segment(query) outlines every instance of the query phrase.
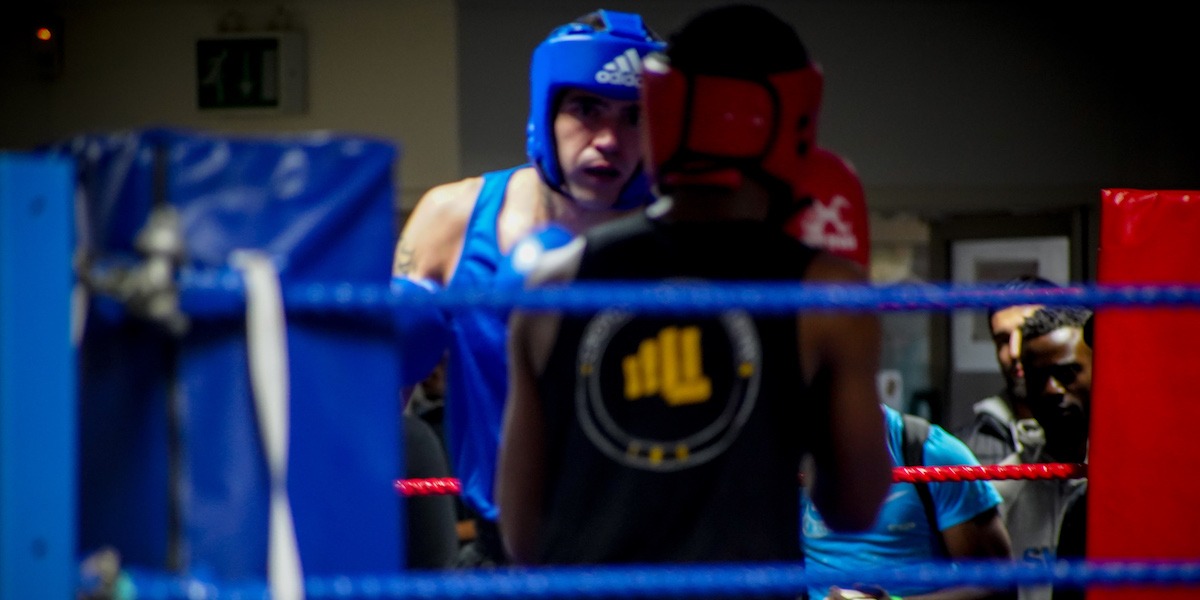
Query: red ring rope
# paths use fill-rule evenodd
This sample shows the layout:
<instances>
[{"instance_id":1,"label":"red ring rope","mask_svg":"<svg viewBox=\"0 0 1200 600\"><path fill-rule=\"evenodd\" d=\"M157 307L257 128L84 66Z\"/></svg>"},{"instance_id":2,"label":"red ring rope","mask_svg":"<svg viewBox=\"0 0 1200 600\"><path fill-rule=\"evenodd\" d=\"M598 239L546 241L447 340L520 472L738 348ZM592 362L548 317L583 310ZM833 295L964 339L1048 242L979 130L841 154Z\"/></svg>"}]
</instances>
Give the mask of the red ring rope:
<instances>
[{"instance_id":1,"label":"red ring rope","mask_svg":"<svg viewBox=\"0 0 1200 600\"><path fill-rule=\"evenodd\" d=\"M1043 463L1037 464L968 466L964 465L941 466L893 467L893 482L937 482L987 480L1033 479L1066 479L1087 477L1087 465L1078 463ZM415 478L395 480L394 487L399 493L407 497L437 495L458 495L461 491L460 481L455 478Z\"/></svg>"}]
</instances>

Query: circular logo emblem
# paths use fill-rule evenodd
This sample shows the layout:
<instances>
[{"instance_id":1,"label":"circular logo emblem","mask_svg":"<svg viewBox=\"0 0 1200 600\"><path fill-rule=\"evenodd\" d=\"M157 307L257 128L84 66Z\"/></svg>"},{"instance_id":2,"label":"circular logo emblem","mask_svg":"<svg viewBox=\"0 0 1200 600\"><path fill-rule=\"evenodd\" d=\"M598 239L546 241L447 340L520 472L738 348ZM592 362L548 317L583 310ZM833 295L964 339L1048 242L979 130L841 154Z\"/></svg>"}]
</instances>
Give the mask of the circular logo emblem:
<instances>
[{"instance_id":1,"label":"circular logo emblem","mask_svg":"<svg viewBox=\"0 0 1200 600\"><path fill-rule=\"evenodd\" d=\"M673 471L701 465L724 451L733 443L754 407L761 376L761 346L753 320L745 311L730 311L720 315L674 316L639 315L614 309L600 313L587 323L579 349L575 397L578 420L591 442L610 458L629 467L658 471Z\"/></svg>"}]
</instances>

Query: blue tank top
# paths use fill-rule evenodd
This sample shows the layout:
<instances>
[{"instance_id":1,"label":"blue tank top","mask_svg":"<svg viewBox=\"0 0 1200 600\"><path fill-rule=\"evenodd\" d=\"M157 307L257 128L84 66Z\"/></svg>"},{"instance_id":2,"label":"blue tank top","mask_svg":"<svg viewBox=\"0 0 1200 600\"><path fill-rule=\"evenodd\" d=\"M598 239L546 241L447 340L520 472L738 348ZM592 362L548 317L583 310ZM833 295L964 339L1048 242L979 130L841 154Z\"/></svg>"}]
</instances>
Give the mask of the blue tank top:
<instances>
[{"instance_id":1,"label":"blue tank top","mask_svg":"<svg viewBox=\"0 0 1200 600\"><path fill-rule=\"evenodd\" d=\"M451 318L452 339L446 374L446 436L452 467L462 484L462 500L481 516L494 521L498 514L493 495L493 488L502 417L507 390L507 361L506 357L507 311L473 309L456 311ZM475 288L494 284L498 269L504 258L498 246L497 223L509 179L521 166L483 174L483 183L465 233L463 251L447 289Z\"/></svg>"}]
</instances>

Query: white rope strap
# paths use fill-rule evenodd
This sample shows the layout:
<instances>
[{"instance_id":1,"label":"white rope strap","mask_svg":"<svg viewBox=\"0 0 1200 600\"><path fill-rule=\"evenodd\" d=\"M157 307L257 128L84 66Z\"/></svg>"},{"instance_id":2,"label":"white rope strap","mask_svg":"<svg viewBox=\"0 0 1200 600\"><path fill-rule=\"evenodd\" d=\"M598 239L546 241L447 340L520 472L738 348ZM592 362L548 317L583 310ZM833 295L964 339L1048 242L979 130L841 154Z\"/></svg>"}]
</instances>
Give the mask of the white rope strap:
<instances>
[{"instance_id":1,"label":"white rope strap","mask_svg":"<svg viewBox=\"0 0 1200 600\"><path fill-rule=\"evenodd\" d=\"M289 448L289 380L286 330L282 294L278 274L271 259L261 252L240 250L231 255L232 266L242 271L246 290L247 338L251 387L270 478L270 497L268 543L268 581L271 599L279 600L298 600L304 598L304 582L287 486L287 468Z\"/></svg>"}]
</instances>

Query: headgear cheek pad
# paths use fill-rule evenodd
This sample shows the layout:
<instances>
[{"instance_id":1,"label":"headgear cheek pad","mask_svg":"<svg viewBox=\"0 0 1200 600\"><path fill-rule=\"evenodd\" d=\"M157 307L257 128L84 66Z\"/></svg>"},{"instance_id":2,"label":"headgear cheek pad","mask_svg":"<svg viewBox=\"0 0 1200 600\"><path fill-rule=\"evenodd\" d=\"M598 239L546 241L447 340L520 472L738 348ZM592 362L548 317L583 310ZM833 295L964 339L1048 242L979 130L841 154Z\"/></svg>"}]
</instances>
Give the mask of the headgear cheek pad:
<instances>
[{"instance_id":1,"label":"headgear cheek pad","mask_svg":"<svg viewBox=\"0 0 1200 600\"><path fill-rule=\"evenodd\" d=\"M574 22L555 29L534 51L531 68L531 109L527 125L527 156L550 187L567 196L564 176L558 161L553 124L560 93L567 88L576 88L617 100L634 101L639 98L643 57L652 52L664 50L665 44L645 26L639 14L600 10L594 14L603 23L598 26L583 22ZM630 208L650 203L653 197L646 176L640 170L623 188L616 207Z\"/></svg>"},{"instance_id":2,"label":"headgear cheek pad","mask_svg":"<svg viewBox=\"0 0 1200 600\"><path fill-rule=\"evenodd\" d=\"M797 206L795 213L788 217L783 230L812 247L823 249L833 254L849 258L869 270L871 254L869 212L862 183L852 164L832 151L818 147L813 149L809 157L807 189L813 202L807 206Z\"/></svg>"},{"instance_id":3,"label":"headgear cheek pad","mask_svg":"<svg viewBox=\"0 0 1200 600\"><path fill-rule=\"evenodd\" d=\"M800 69L776 73L759 80L701 74L689 74L671 68L664 56L654 55L646 59L642 94L644 159L651 176L660 189L683 184L737 187L745 174L765 175L786 184L795 200L809 196L806 186L809 153L815 148L815 131L824 77L814 63Z\"/></svg>"}]
</instances>

